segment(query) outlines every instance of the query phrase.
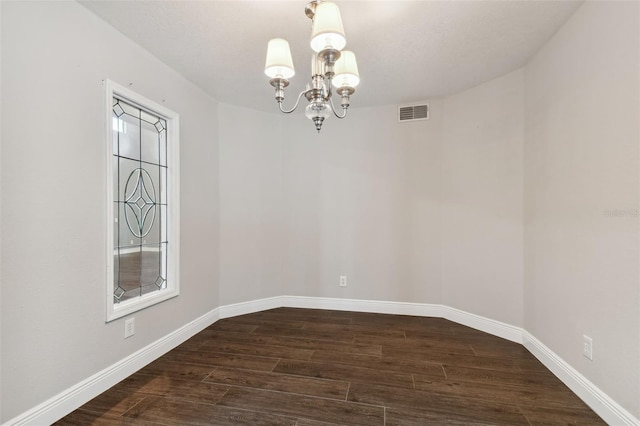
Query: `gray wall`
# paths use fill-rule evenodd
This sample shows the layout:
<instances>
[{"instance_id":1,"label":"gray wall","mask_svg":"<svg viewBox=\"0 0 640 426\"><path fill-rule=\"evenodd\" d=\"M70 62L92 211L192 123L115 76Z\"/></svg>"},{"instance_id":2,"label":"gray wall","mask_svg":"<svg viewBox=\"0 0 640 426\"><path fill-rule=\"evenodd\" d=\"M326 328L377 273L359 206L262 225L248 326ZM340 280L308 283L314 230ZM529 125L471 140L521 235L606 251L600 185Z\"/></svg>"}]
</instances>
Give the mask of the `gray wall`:
<instances>
[{"instance_id":1,"label":"gray wall","mask_svg":"<svg viewBox=\"0 0 640 426\"><path fill-rule=\"evenodd\" d=\"M285 257L287 293L305 296L334 297L375 300L439 303L441 298L439 203L440 197L440 106L434 107L434 120L398 124L396 107L390 107L352 109L347 120L327 119L319 136L314 130L312 123L303 116L285 118L285 167L286 219L287 227ZM339 288L339 276L345 274L349 285L345 288Z\"/></svg>"},{"instance_id":2,"label":"gray wall","mask_svg":"<svg viewBox=\"0 0 640 426\"><path fill-rule=\"evenodd\" d=\"M525 328L638 418L640 413L640 307L638 234L640 110L640 2L586 2L525 68L526 127L525 132ZM594 361L582 357L582 334L593 337Z\"/></svg>"},{"instance_id":3,"label":"gray wall","mask_svg":"<svg viewBox=\"0 0 640 426\"><path fill-rule=\"evenodd\" d=\"M2 12L2 163L1 167L2 197L2 297L1 422L14 417L153 342L218 306L218 214L217 103L176 73L75 2L2 2ZM136 314L136 336L123 340L124 318L105 325L106 236L105 231L105 89L100 81L107 77L131 88L181 114L181 272L182 292L181 296Z\"/></svg>"},{"instance_id":4,"label":"gray wall","mask_svg":"<svg viewBox=\"0 0 640 426\"><path fill-rule=\"evenodd\" d=\"M286 143L284 154L286 219L286 281L290 294L310 296L444 304L515 325L522 326L522 150L523 138L522 71L518 71L460 94L430 101L431 116L428 121L398 123L396 106L352 109L347 120L327 119L320 135L315 134L310 121L300 117L285 117L283 124ZM339 288L338 282L341 274L348 276L348 288Z\"/></svg>"},{"instance_id":5,"label":"gray wall","mask_svg":"<svg viewBox=\"0 0 640 426\"><path fill-rule=\"evenodd\" d=\"M523 238L522 209L523 185L523 102L522 71L520 70L445 99L444 105L442 215L443 249L443 304L518 326L522 326Z\"/></svg>"},{"instance_id":6,"label":"gray wall","mask_svg":"<svg viewBox=\"0 0 640 426\"><path fill-rule=\"evenodd\" d=\"M76 3L2 3L2 225L2 369L2 422L27 410L220 305L286 294L443 304L525 328L635 415L640 418L638 254L638 216L606 217L605 210L638 210L638 69L638 3L586 3L525 68L456 95L430 100L432 116L428 121L397 124L395 106L353 109L347 120L328 119L320 136L302 115L282 116L217 103ZM104 325L104 90L99 81L106 76L115 80L182 113L182 296L134 315L138 323L135 338L124 340L122 320ZM595 359L591 363L581 357L582 333L594 338ZM341 273L349 276L348 288L337 286Z\"/></svg>"},{"instance_id":7,"label":"gray wall","mask_svg":"<svg viewBox=\"0 0 640 426\"><path fill-rule=\"evenodd\" d=\"M284 227L284 215L282 173L282 134L279 116L238 107L221 104L219 111L219 129L220 147L219 151L220 177L220 283L220 304L224 305L282 295L284 267L282 254Z\"/></svg>"}]
</instances>

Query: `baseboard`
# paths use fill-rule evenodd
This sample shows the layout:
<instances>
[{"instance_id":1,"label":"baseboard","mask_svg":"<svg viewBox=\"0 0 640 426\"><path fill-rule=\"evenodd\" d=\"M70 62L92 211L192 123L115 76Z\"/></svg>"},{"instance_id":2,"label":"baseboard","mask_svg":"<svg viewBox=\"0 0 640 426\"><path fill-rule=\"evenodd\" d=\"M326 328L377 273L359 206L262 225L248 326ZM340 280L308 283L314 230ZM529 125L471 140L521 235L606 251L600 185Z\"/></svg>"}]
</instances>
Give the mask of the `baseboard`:
<instances>
[{"instance_id":1,"label":"baseboard","mask_svg":"<svg viewBox=\"0 0 640 426\"><path fill-rule=\"evenodd\" d=\"M512 341L513 342L523 344L523 329L509 324L477 315L447 306L443 306L443 317L454 322Z\"/></svg>"},{"instance_id":2,"label":"baseboard","mask_svg":"<svg viewBox=\"0 0 640 426\"><path fill-rule=\"evenodd\" d=\"M527 331L523 331L523 343L525 347L580 398L603 419L610 425L624 425L635 426L640 425L640 420L636 418L612 399L605 393L566 362L545 345Z\"/></svg>"},{"instance_id":3,"label":"baseboard","mask_svg":"<svg viewBox=\"0 0 640 426\"><path fill-rule=\"evenodd\" d=\"M281 306L297 308L321 309L388 314L409 315L431 317L442 317L442 305L415 303L366 300L329 298L296 296L281 296L282 301Z\"/></svg>"},{"instance_id":4,"label":"baseboard","mask_svg":"<svg viewBox=\"0 0 640 426\"><path fill-rule=\"evenodd\" d=\"M79 407L156 359L185 341L219 319L219 308L216 308L182 327L99 372L22 414L8 421L3 425L29 425L38 426L53 423Z\"/></svg>"},{"instance_id":5,"label":"baseboard","mask_svg":"<svg viewBox=\"0 0 640 426\"><path fill-rule=\"evenodd\" d=\"M4 425L35 425L50 424L69 413L175 347L203 329L221 319L281 307L322 309L445 318L458 323L522 344L601 417L611 425L640 425L640 421L622 407L532 335L521 328L443 305L399 302L292 296L278 296L222 306L215 309L151 344L17 417L9 421Z\"/></svg>"},{"instance_id":6,"label":"baseboard","mask_svg":"<svg viewBox=\"0 0 640 426\"><path fill-rule=\"evenodd\" d=\"M284 306L282 303L283 299L282 295L277 297L267 298L221 306L219 309L221 319L252 313Z\"/></svg>"},{"instance_id":7,"label":"baseboard","mask_svg":"<svg viewBox=\"0 0 640 426\"><path fill-rule=\"evenodd\" d=\"M317 309L325 309L375 313L445 318L460 324L504 338L517 343L522 343L522 329L508 324L476 315L443 305L437 304L379 301L312 297L290 296L282 296L282 302L278 305L289 307Z\"/></svg>"}]
</instances>

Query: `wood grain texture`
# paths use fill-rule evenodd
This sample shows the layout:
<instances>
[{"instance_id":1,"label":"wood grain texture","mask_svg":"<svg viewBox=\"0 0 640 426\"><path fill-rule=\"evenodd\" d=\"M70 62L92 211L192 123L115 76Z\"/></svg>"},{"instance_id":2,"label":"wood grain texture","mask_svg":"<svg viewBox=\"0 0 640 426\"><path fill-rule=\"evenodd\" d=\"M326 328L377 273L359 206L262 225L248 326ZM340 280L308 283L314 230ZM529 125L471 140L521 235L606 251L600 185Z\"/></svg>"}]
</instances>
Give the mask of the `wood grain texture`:
<instances>
[{"instance_id":1,"label":"wood grain texture","mask_svg":"<svg viewBox=\"0 0 640 426\"><path fill-rule=\"evenodd\" d=\"M249 388L233 387L221 400L219 404L224 406L243 407L266 413L299 417L322 421L326 419L339 424L365 425L371 426L384 424L384 408L380 406L374 406L370 405L303 396L302 395L253 389Z\"/></svg>"},{"instance_id":2,"label":"wood grain texture","mask_svg":"<svg viewBox=\"0 0 640 426\"><path fill-rule=\"evenodd\" d=\"M414 388L412 375L411 374L380 370L374 368L358 367L352 365L334 364L330 364L322 362L311 362L287 360L281 360L273 371L287 374L336 380L346 380L350 382L360 382L382 384L393 386L409 388Z\"/></svg>"},{"instance_id":3,"label":"wood grain texture","mask_svg":"<svg viewBox=\"0 0 640 426\"><path fill-rule=\"evenodd\" d=\"M331 399L345 400L348 392L349 382L342 380L330 380L307 377L301 377L294 375L225 368L222 367L217 369L206 378L205 382L219 383L220 384L271 390L310 396L314 396Z\"/></svg>"},{"instance_id":4,"label":"wood grain texture","mask_svg":"<svg viewBox=\"0 0 640 426\"><path fill-rule=\"evenodd\" d=\"M60 425L278 425L301 426L373 425L421 426L426 425L601 425L606 424L522 346L443 319L339 311L281 308L220 320L59 421Z\"/></svg>"},{"instance_id":5,"label":"wood grain texture","mask_svg":"<svg viewBox=\"0 0 640 426\"><path fill-rule=\"evenodd\" d=\"M280 358L298 360L309 360L314 353L313 350L306 349L292 348L284 346L268 345L254 345L245 343L241 343L214 341L208 341L201 346L198 350L209 351L232 354L240 354L276 358Z\"/></svg>"}]
</instances>

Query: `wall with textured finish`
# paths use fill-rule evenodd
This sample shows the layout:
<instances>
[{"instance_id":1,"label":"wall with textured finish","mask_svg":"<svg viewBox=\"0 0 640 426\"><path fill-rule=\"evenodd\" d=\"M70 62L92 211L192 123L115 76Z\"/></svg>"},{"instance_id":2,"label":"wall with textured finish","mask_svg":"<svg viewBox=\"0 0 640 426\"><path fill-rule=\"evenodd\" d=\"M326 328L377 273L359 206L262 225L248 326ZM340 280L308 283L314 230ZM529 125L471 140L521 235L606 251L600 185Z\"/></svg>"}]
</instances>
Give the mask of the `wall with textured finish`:
<instances>
[{"instance_id":1,"label":"wall with textured finish","mask_svg":"<svg viewBox=\"0 0 640 426\"><path fill-rule=\"evenodd\" d=\"M75 2L1 2L2 66L2 161L1 170L2 212L1 401L3 422L30 409L206 313L218 306L218 218L217 103L188 81ZM105 216L106 160L105 87L100 82L108 77L181 114L181 296L136 313L136 335L124 341L124 318L105 324L106 267Z\"/></svg>"},{"instance_id":2,"label":"wall with textured finish","mask_svg":"<svg viewBox=\"0 0 640 426\"><path fill-rule=\"evenodd\" d=\"M440 254L441 234L439 225L441 125L441 101L433 101L432 107L433 120L398 124L396 106L353 109L346 120L327 119L320 134L316 133L311 122L302 116L285 118L284 181L287 205L285 211L287 228L285 258L288 294L359 299L438 303L440 299ZM338 287L340 275L347 275L348 287Z\"/></svg>"},{"instance_id":3,"label":"wall with textured finish","mask_svg":"<svg viewBox=\"0 0 640 426\"><path fill-rule=\"evenodd\" d=\"M522 180L523 104L522 71L517 71L459 94L430 101L430 120L398 123L396 106L353 109L345 121L327 119L320 135L314 133L312 124L303 118L285 117L283 124L286 143L284 152L287 238L285 261L289 294L327 297L445 304L518 326L522 325ZM338 287L339 275L347 275L348 287Z\"/></svg>"},{"instance_id":4,"label":"wall with textured finish","mask_svg":"<svg viewBox=\"0 0 640 426\"><path fill-rule=\"evenodd\" d=\"M522 157L524 124L522 74L520 70L445 99L443 108L442 177L442 222L443 244L442 250L443 304L517 326L522 326L523 292L523 227L522 223L523 169Z\"/></svg>"},{"instance_id":5,"label":"wall with textured finish","mask_svg":"<svg viewBox=\"0 0 640 426\"><path fill-rule=\"evenodd\" d=\"M525 132L525 328L635 416L640 418L640 300L638 243L640 106L640 4L636 2L586 2L525 68L526 127ZM583 333L593 338L593 362L582 356Z\"/></svg>"},{"instance_id":6,"label":"wall with textured finish","mask_svg":"<svg viewBox=\"0 0 640 426\"><path fill-rule=\"evenodd\" d=\"M284 276L283 252L285 237L285 214L283 186L283 146L280 116L220 103L219 112L220 222L220 304L225 305L284 294L282 288Z\"/></svg>"}]
</instances>

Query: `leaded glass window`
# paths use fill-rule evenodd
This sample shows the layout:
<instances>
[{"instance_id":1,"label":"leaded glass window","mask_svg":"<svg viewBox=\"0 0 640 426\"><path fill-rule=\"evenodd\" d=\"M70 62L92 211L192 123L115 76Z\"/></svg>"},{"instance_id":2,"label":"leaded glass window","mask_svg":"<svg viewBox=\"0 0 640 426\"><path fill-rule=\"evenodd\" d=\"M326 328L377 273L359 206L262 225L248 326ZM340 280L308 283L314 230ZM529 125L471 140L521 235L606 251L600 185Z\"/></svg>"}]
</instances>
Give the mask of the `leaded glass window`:
<instances>
[{"instance_id":1,"label":"leaded glass window","mask_svg":"<svg viewBox=\"0 0 640 426\"><path fill-rule=\"evenodd\" d=\"M160 107L124 89L110 91L111 150L110 160L112 180L110 190L112 210L112 272L109 285L108 320L119 317L177 295L177 264L171 264L177 262L177 234L172 228L177 226L176 220L171 220L177 209L176 182L177 176L176 149L177 132L171 126L177 126L177 117Z\"/></svg>"}]
</instances>

